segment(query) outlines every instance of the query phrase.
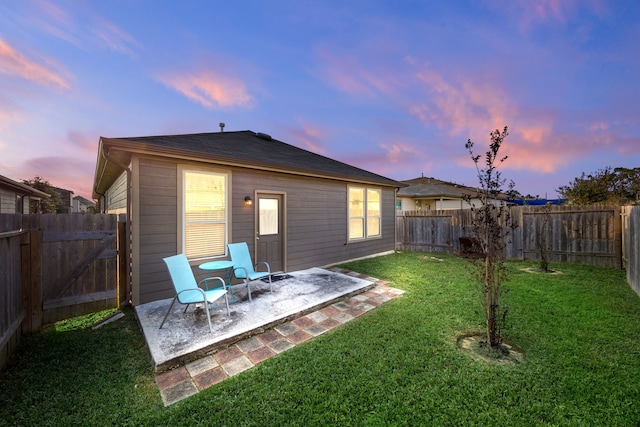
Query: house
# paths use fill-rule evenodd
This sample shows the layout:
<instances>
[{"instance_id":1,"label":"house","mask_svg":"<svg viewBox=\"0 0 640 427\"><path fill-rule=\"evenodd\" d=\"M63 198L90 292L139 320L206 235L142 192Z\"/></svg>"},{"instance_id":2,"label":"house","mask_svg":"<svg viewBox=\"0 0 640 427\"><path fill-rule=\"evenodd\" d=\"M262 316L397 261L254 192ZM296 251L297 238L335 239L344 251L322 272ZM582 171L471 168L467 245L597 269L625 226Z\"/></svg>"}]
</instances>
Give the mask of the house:
<instances>
[{"instance_id":1,"label":"house","mask_svg":"<svg viewBox=\"0 0 640 427\"><path fill-rule=\"evenodd\" d=\"M77 213L92 212L95 208L95 203L81 196L74 196L72 200L72 212Z\"/></svg>"},{"instance_id":2,"label":"house","mask_svg":"<svg viewBox=\"0 0 640 427\"><path fill-rule=\"evenodd\" d=\"M60 214L73 212L73 191L57 187L54 187L58 195L58 202L56 208L56 213Z\"/></svg>"},{"instance_id":3,"label":"house","mask_svg":"<svg viewBox=\"0 0 640 427\"><path fill-rule=\"evenodd\" d=\"M93 198L99 201L100 211L108 213L124 213L128 216L131 253L131 301L136 305L173 296L174 292L162 258L184 252L199 276L197 265L207 261L228 259L226 243L247 242L255 262L268 261L273 272L298 270L392 252L395 248L395 191L404 184L271 138L268 134L247 131L121 138L100 137L94 184Z\"/></svg>"},{"instance_id":4,"label":"house","mask_svg":"<svg viewBox=\"0 0 640 427\"><path fill-rule=\"evenodd\" d=\"M478 197L478 189L476 188L448 182L429 177L422 176L411 180L400 181L406 185L397 192L396 209L399 214L406 211L443 210L468 209L472 206L476 206L480 204ZM507 203L509 196L502 193L495 203ZM467 196L471 197L468 202L464 200Z\"/></svg>"},{"instance_id":5,"label":"house","mask_svg":"<svg viewBox=\"0 0 640 427\"><path fill-rule=\"evenodd\" d=\"M50 197L50 195L42 191L38 190L20 182L14 181L4 176L0 175L0 213L22 213L27 214L40 212L40 201L44 198Z\"/></svg>"}]
</instances>

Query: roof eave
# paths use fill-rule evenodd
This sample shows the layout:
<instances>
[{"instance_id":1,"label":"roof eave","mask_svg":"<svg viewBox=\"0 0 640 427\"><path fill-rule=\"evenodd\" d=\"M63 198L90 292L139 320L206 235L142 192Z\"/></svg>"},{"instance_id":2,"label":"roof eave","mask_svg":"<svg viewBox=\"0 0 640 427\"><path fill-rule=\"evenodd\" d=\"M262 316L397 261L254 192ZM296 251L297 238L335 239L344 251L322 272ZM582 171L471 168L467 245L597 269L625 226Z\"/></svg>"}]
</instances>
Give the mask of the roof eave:
<instances>
[{"instance_id":1,"label":"roof eave","mask_svg":"<svg viewBox=\"0 0 640 427\"><path fill-rule=\"evenodd\" d=\"M10 179L0 175L0 182L6 186L11 188L14 190L30 196L43 197L47 198L52 196L47 193L29 186L23 183L18 182Z\"/></svg>"}]
</instances>

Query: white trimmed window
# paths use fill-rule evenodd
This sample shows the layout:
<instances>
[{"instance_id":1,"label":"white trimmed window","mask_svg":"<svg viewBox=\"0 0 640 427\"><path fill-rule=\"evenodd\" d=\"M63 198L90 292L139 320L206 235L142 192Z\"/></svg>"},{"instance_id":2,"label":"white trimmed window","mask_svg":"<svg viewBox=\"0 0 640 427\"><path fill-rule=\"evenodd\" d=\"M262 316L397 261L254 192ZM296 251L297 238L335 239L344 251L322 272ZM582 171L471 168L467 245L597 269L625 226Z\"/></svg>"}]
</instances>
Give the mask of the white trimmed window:
<instances>
[{"instance_id":1,"label":"white trimmed window","mask_svg":"<svg viewBox=\"0 0 640 427\"><path fill-rule=\"evenodd\" d=\"M181 173L182 183L181 217L182 251L190 259L199 259L223 256L226 254L226 248L228 228L228 175L224 173L217 173L199 170L183 169Z\"/></svg>"},{"instance_id":2,"label":"white trimmed window","mask_svg":"<svg viewBox=\"0 0 640 427\"><path fill-rule=\"evenodd\" d=\"M349 240L352 241L370 238L376 238L381 236L381 190L362 187L348 187L348 194L349 218Z\"/></svg>"}]
</instances>

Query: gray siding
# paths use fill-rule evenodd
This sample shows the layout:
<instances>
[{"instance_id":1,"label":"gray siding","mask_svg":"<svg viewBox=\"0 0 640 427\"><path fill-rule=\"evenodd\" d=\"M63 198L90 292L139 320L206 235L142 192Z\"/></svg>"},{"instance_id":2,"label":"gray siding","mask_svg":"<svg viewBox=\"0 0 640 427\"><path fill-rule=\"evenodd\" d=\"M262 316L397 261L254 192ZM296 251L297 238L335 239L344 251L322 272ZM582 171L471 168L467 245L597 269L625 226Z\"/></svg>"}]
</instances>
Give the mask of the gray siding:
<instances>
[{"instance_id":1,"label":"gray siding","mask_svg":"<svg viewBox=\"0 0 640 427\"><path fill-rule=\"evenodd\" d=\"M139 185L138 192L139 214L139 270L138 274L140 297L141 303L172 297L175 293L162 258L176 254L177 248L177 164L145 158L141 158L139 162Z\"/></svg>"},{"instance_id":2,"label":"gray siding","mask_svg":"<svg viewBox=\"0 0 640 427\"><path fill-rule=\"evenodd\" d=\"M0 189L0 213L16 213L16 192Z\"/></svg>"},{"instance_id":3,"label":"gray siding","mask_svg":"<svg viewBox=\"0 0 640 427\"><path fill-rule=\"evenodd\" d=\"M114 214L126 213L127 205L127 176L126 172L123 172L105 194L103 198L104 207L103 212Z\"/></svg>"},{"instance_id":4,"label":"gray siding","mask_svg":"<svg viewBox=\"0 0 640 427\"><path fill-rule=\"evenodd\" d=\"M231 205L230 242L247 241L253 254L255 231L254 207L244 207L244 196L254 197L255 191L268 191L286 193L287 272L336 263L347 260L393 250L395 246L395 220L394 189L382 187L382 238L347 244L347 182L301 177L283 174L233 169L231 176ZM177 163L141 158L139 162L139 187L133 191L138 201L139 217L138 231L139 241L139 253L132 255L138 257L139 271L134 273L137 278L140 304L174 296L174 291L162 258L176 254L178 238L178 214ZM196 267L195 271L197 279L199 274ZM212 170L220 170L213 165Z\"/></svg>"},{"instance_id":5,"label":"gray siding","mask_svg":"<svg viewBox=\"0 0 640 427\"><path fill-rule=\"evenodd\" d=\"M345 182L272 173L241 170L234 170L232 178L233 188L233 213L232 236L233 242L246 241L253 252L255 229L253 209L243 209L243 200L246 195L253 195L255 191L270 191L286 193L287 235L287 257L286 270L291 271L332 264L347 260L393 250L395 246L395 190L390 188L382 188L382 237L355 243L348 243L347 228L347 183Z\"/></svg>"}]
</instances>

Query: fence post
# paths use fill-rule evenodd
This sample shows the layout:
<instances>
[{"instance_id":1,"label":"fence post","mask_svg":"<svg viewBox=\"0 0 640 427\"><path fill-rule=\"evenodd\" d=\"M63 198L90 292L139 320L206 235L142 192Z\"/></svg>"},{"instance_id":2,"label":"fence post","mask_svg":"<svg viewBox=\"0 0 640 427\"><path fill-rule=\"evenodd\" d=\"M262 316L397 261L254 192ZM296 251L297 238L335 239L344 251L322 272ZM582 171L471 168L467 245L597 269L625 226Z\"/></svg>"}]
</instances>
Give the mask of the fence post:
<instances>
[{"instance_id":1,"label":"fence post","mask_svg":"<svg viewBox=\"0 0 640 427\"><path fill-rule=\"evenodd\" d=\"M20 251L21 273L21 287L22 307L25 314L22 324L22 332L27 333L32 330L31 323L30 309L31 305L30 298L30 293L31 275L32 271L31 266L31 236L32 232L28 232L21 237Z\"/></svg>"},{"instance_id":2,"label":"fence post","mask_svg":"<svg viewBox=\"0 0 640 427\"><path fill-rule=\"evenodd\" d=\"M42 230L30 230L27 236L26 242L22 245L21 256L22 290L23 306L26 312L26 315L22 327L22 333L33 333L41 330L43 316L42 301L42 277L41 258L42 254L41 250L42 246Z\"/></svg>"},{"instance_id":3,"label":"fence post","mask_svg":"<svg viewBox=\"0 0 640 427\"><path fill-rule=\"evenodd\" d=\"M618 268L622 269L624 268L623 259L623 241L622 234L625 232L622 228L622 212L624 207L615 206L614 209L613 219L614 223L613 249L616 265Z\"/></svg>"},{"instance_id":4,"label":"fence post","mask_svg":"<svg viewBox=\"0 0 640 427\"><path fill-rule=\"evenodd\" d=\"M402 219L402 237L401 250L406 250L407 240L407 218L405 214L403 214Z\"/></svg>"},{"instance_id":5,"label":"fence post","mask_svg":"<svg viewBox=\"0 0 640 427\"><path fill-rule=\"evenodd\" d=\"M128 294L128 276L127 271L128 253L127 249L128 245L126 230L126 223L118 221L117 224L117 297L118 308L128 304L129 297Z\"/></svg>"}]
</instances>

